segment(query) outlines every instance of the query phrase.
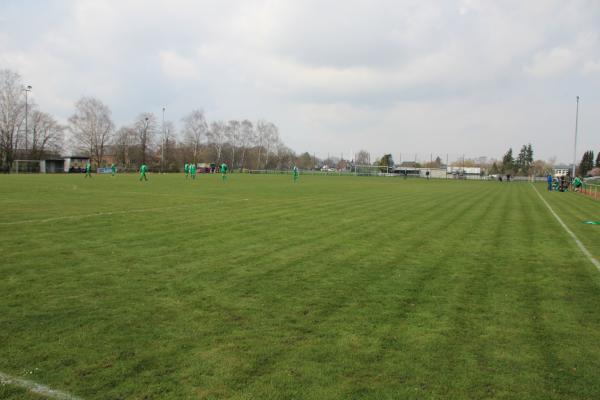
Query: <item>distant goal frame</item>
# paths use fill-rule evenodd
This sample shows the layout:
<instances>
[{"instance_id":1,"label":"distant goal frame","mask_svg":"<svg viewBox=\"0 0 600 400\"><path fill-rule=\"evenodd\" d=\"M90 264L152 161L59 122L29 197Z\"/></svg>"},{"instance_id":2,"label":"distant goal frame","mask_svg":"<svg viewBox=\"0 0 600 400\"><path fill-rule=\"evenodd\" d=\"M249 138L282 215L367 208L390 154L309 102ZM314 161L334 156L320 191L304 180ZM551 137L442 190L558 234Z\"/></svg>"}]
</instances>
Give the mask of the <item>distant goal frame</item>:
<instances>
[{"instance_id":1,"label":"distant goal frame","mask_svg":"<svg viewBox=\"0 0 600 400\"><path fill-rule=\"evenodd\" d=\"M13 167L11 172L14 172L15 174L24 173L33 174L38 173L42 173L42 164L43 160L13 160ZM31 166L32 165L37 165L37 169L33 168L26 167L20 170L21 165Z\"/></svg>"}]
</instances>

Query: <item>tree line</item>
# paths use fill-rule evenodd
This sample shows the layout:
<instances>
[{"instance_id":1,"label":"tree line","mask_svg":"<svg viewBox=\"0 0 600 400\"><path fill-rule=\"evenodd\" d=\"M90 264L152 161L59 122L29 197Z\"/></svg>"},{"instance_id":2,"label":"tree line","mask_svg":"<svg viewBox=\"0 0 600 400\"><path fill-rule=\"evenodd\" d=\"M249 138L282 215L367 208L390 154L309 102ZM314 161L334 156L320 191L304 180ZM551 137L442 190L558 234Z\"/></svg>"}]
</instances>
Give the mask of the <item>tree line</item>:
<instances>
[{"instance_id":1,"label":"tree line","mask_svg":"<svg viewBox=\"0 0 600 400\"><path fill-rule=\"evenodd\" d=\"M106 162L106 154L110 154L118 165L127 169L133 169L142 164L147 164L151 169L167 171L179 171L184 163L212 162L217 163L226 162L233 169L267 169L290 168L295 160L295 154L281 140L277 126L272 122L261 120L255 123L249 120L208 121L203 111L199 109L193 110L183 118L181 132L177 132L173 121L160 122L154 113L146 112L139 114L132 123L115 130L111 120L109 109L97 99L87 97L79 100L76 104L76 111L69 120L69 130L78 149L87 149L93 164L100 166Z\"/></svg>"},{"instance_id":2,"label":"tree line","mask_svg":"<svg viewBox=\"0 0 600 400\"><path fill-rule=\"evenodd\" d=\"M24 86L19 75L11 70L0 70L0 168L9 171L14 160L19 158L40 159L50 154L55 154L61 152L66 127L58 123L54 117L38 108L36 104L27 104L24 97Z\"/></svg>"},{"instance_id":3,"label":"tree line","mask_svg":"<svg viewBox=\"0 0 600 400\"><path fill-rule=\"evenodd\" d=\"M154 113L142 112L129 124L117 128L112 120L110 108L99 99L92 97L83 97L75 103L75 108L66 125L59 124L53 116L40 110L34 102L27 103L24 93L25 87L18 73L8 70L0 70L0 159L3 170L10 170L15 159L37 160L60 155L67 145L80 155L89 157L94 167L106 166L113 162L125 169L134 169L143 163L155 170L178 171L185 162L196 163L204 162L227 163L234 169L242 168L253 169L287 169L298 162L305 167L314 168L316 157L312 156L307 164L305 154L298 156L281 140L278 127L274 123L264 120L255 122L248 120L208 121L202 109L193 110L181 120L181 131L177 132L174 121L160 121Z\"/></svg>"},{"instance_id":4,"label":"tree line","mask_svg":"<svg viewBox=\"0 0 600 400\"><path fill-rule=\"evenodd\" d=\"M233 169L288 169L295 165L302 169L314 169L323 165L340 170L350 169L354 165L372 165L381 167L382 172L395 165L391 154L372 160L369 152L362 150L352 156L352 161L332 156L322 160L307 152L296 154L281 140L278 127L272 122L261 120L255 122L248 120L208 121L204 112L200 109L193 110L182 119L179 132L173 121L160 121L154 113L142 112L129 124L117 128L112 120L110 108L95 97L83 97L75 103L73 114L69 117L66 125L60 124L52 115L39 109L37 104L26 101L24 85L19 74L10 70L0 70L0 169L8 172L16 159L37 160L50 157L59 157L67 145L79 155L89 157L95 167L107 166L114 162L121 168L133 170L143 163L147 164L151 169L165 171L179 171L184 163L225 162ZM553 161L534 160L532 144L522 145L520 152L515 157L511 147L500 160L491 162L467 159L457 160L454 164L466 167L478 166L490 174L533 175L545 175L552 172ZM600 174L600 152L594 162L594 151L585 152L578 169L579 175ZM439 168L445 165L438 155L434 160L423 164L413 163L415 167Z\"/></svg>"},{"instance_id":5,"label":"tree line","mask_svg":"<svg viewBox=\"0 0 600 400\"><path fill-rule=\"evenodd\" d=\"M598 154L594 162L594 150L587 150L583 155L577 170L578 174L582 176L589 176L587 175L596 176L600 176L600 151Z\"/></svg>"},{"instance_id":6,"label":"tree line","mask_svg":"<svg viewBox=\"0 0 600 400\"><path fill-rule=\"evenodd\" d=\"M516 158L514 157L512 147L504 154L500 164L494 162L491 167L490 174L504 174L528 176L534 174L542 175L548 172L544 171L540 171L540 169L545 170L549 169L550 165L546 165L543 161L537 159L537 166L534 160L534 155L531 143L529 143L522 146L520 151Z\"/></svg>"}]
</instances>

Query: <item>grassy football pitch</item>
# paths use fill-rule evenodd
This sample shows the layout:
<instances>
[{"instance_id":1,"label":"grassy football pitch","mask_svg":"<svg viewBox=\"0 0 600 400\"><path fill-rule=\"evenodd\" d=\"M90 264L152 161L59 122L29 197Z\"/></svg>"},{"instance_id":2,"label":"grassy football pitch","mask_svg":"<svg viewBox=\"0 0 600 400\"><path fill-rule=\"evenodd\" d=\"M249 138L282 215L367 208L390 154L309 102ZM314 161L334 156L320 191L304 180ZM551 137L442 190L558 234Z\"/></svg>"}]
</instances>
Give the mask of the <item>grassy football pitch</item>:
<instances>
[{"instance_id":1,"label":"grassy football pitch","mask_svg":"<svg viewBox=\"0 0 600 400\"><path fill-rule=\"evenodd\" d=\"M88 399L452 399L464 398L557 399L600 399L600 274L544 205L530 183L434 181L386 178L304 176L294 185L290 176L232 175L226 184L216 174L186 181L183 175L152 175L143 183L135 175L95 176L88 181L81 175L0 175L0 371ZM600 260L600 225L584 225L583 220L600 220L600 203L572 193L548 193L538 184L539 192L596 258ZM0 384L0 399L42 399L18 387Z\"/></svg>"}]
</instances>

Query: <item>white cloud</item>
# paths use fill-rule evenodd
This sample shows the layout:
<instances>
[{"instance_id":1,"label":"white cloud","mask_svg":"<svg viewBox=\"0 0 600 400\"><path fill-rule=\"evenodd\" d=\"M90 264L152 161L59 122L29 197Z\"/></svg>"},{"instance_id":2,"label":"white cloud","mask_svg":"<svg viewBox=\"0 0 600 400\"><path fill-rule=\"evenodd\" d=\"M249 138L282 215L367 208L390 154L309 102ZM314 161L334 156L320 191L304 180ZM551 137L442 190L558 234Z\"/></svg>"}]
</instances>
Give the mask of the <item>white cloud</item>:
<instances>
[{"instance_id":1,"label":"white cloud","mask_svg":"<svg viewBox=\"0 0 600 400\"><path fill-rule=\"evenodd\" d=\"M561 75L570 69L577 61L574 53L569 49L557 47L552 49L549 51L545 51L534 54L532 63L525 67L525 71L532 76L539 78L549 78Z\"/></svg>"},{"instance_id":2,"label":"white cloud","mask_svg":"<svg viewBox=\"0 0 600 400\"><path fill-rule=\"evenodd\" d=\"M201 73L197 65L190 59L182 56L173 51L161 51L159 53L160 63L163 70L170 79L177 80L197 80L201 78Z\"/></svg>"},{"instance_id":3,"label":"white cloud","mask_svg":"<svg viewBox=\"0 0 600 400\"><path fill-rule=\"evenodd\" d=\"M498 156L509 146L519 146L524 125L529 128L527 140L541 143L561 141L565 128L555 121L563 112L572 119L567 109L574 95L581 94L588 108L600 95L600 81L591 78L600 74L600 2L546 0L516 1L466 0L439 2L381 0L377 1L241 1L147 0L75 0L56 2L15 2L3 10L4 23L0 27L0 65L18 70L34 86L37 103L64 121L72 111L72 105L81 94L98 96L113 109L117 124L129 123L140 111L157 111L167 103L169 118L176 120L193 108L204 108L209 118L268 118L279 124L284 139L297 150L336 153L336 147L373 147L373 151L417 151L435 147ZM542 126L530 125L521 107L549 123ZM546 147L567 160L568 152L563 145ZM31 15L33 30L20 23L20 15ZM585 121L595 121L591 115L586 115Z\"/></svg>"},{"instance_id":4,"label":"white cloud","mask_svg":"<svg viewBox=\"0 0 600 400\"><path fill-rule=\"evenodd\" d=\"M588 75L600 75L600 59L593 61L587 61L583 66L583 72Z\"/></svg>"}]
</instances>

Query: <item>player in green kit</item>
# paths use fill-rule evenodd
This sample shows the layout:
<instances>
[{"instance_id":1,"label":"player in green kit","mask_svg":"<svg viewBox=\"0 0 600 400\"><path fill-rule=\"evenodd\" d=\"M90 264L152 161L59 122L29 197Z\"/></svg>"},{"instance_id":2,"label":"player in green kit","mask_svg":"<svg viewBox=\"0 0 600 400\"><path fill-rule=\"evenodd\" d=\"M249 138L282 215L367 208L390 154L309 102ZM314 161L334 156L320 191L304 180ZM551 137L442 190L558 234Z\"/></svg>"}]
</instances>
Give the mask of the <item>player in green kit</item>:
<instances>
[{"instance_id":1,"label":"player in green kit","mask_svg":"<svg viewBox=\"0 0 600 400\"><path fill-rule=\"evenodd\" d=\"M116 172L116 165L113 163L112 162L111 169L112 176L115 176Z\"/></svg>"},{"instance_id":2,"label":"player in green kit","mask_svg":"<svg viewBox=\"0 0 600 400\"><path fill-rule=\"evenodd\" d=\"M298 181L299 177L299 172L297 167L295 166L294 165L292 172L293 178L293 182L296 183Z\"/></svg>"},{"instance_id":3,"label":"player in green kit","mask_svg":"<svg viewBox=\"0 0 600 400\"><path fill-rule=\"evenodd\" d=\"M222 180L224 183L227 179L227 176L228 168L227 164L223 163L222 163L220 167L220 171L222 175Z\"/></svg>"},{"instance_id":4,"label":"player in green kit","mask_svg":"<svg viewBox=\"0 0 600 400\"><path fill-rule=\"evenodd\" d=\"M573 185L575 193L576 192L581 191L582 183L581 179L577 176L576 175L575 180L574 178L572 186Z\"/></svg>"},{"instance_id":5,"label":"player in green kit","mask_svg":"<svg viewBox=\"0 0 600 400\"><path fill-rule=\"evenodd\" d=\"M184 171L186 179L188 178L189 168L190 167L188 163L185 163L184 166Z\"/></svg>"},{"instance_id":6,"label":"player in green kit","mask_svg":"<svg viewBox=\"0 0 600 400\"><path fill-rule=\"evenodd\" d=\"M190 164L189 169L190 174L192 179L195 180L196 176L196 173L197 169L196 164Z\"/></svg>"},{"instance_id":7,"label":"player in green kit","mask_svg":"<svg viewBox=\"0 0 600 400\"><path fill-rule=\"evenodd\" d=\"M148 169L146 165L147 164L142 164L140 168L140 181L142 181L142 179L146 181L148 180L146 174Z\"/></svg>"},{"instance_id":8,"label":"player in green kit","mask_svg":"<svg viewBox=\"0 0 600 400\"><path fill-rule=\"evenodd\" d=\"M91 178L91 163L89 162L87 162L85 169L85 178Z\"/></svg>"}]
</instances>

